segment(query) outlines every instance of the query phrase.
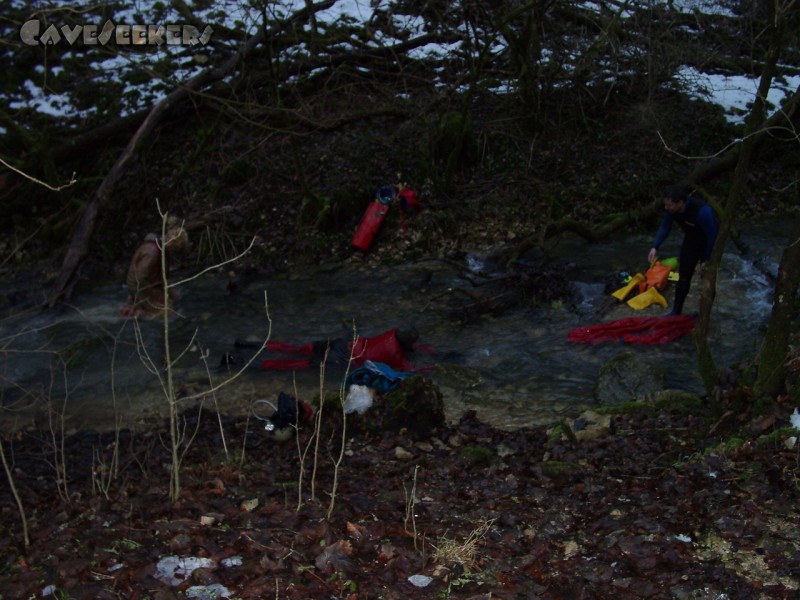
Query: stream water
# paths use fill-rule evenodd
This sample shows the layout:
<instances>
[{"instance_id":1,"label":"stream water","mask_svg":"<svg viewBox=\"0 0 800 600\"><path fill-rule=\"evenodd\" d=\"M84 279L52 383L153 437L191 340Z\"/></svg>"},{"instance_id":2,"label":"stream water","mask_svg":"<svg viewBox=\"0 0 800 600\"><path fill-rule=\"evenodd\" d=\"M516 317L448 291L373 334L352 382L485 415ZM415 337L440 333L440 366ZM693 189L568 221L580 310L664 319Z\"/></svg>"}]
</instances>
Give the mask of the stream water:
<instances>
[{"instance_id":1,"label":"stream water","mask_svg":"<svg viewBox=\"0 0 800 600\"><path fill-rule=\"evenodd\" d=\"M692 340L686 337L664 346L578 345L566 342L572 327L629 316L657 316L670 310L655 306L636 312L621 303L599 317L598 310L609 302L603 283L618 271L643 271L650 236L629 236L591 245L577 238L565 238L553 252L555 261L565 269L576 290L576 302L535 307L524 306L465 325L444 317L435 307L448 290L469 287L451 262L428 260L391 267L357 265L316 269L249 281L231 295L225 273L209 274L181 286L180 315L170 321L170 347L177 359L174 379L180 394L201 393L229 376L219 359L230 351L245 361L255 350L234 347L235 339L265 339L271 327L271 339L299 343L331 337L352 337L354 322L359 335L370 336L411 322L420 330L420 341L433 347L437 354L416 353L415 365L445 365L429 372L444 394L448 419L455 420L466 410L475 409L479 417L505 429L551 422L594 404L592 388L601 365L622 352L636 351L664 367L667 387L700 392ZM0 321L0 372L2 376L2 429L19 427L63 413L69 430L139 425L166 414L163 388L164 328L160 321L142 321L137 332L134 322L117 316L127 291L117 282L86 286L79 291L72 306L53 311L13 316ZM771 282L763 270L774 272L789 229L787 223L764 223L743 237L763 266L759 270L730 244L722 262L710 339L719 365L728 365L752 355L770 313ZM255 399L274 399L281 390L309 398L320 391L320 372L262 372L253 365L228 385L210 395L205 405L236 413L246 413ZM675 231L660 254L676 256L681 236ZM342 377L328 371L323 385L328 392L337 389ZM686 302L687 313L697 308L697 284ZM486 258L476 251L466 262L478 268ZM141 358L146 351L158 367L148 370Z\"/></svg>"}]
</instances>

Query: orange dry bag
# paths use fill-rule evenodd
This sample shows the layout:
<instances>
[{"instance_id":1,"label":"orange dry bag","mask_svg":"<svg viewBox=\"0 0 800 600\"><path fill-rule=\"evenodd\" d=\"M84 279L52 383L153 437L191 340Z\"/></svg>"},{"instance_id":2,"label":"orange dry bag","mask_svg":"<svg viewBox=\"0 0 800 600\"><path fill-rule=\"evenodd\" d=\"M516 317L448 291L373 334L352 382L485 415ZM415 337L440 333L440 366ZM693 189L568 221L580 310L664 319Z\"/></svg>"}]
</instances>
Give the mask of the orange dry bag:
<instances>
[{"instance_id":1,"label":"orange dry bag","mask_svg":"<svg viewBox=\"0 0 800 600\"><path fill-rule=\"evenodd\" d=\"M653 287L660 291L663 291L668 281L668 276L673 267L664 265L660 261L656 261L645 273L645 280L639 284L639 292L641 293L649 288Z\"/></svg>"}]
</instances>

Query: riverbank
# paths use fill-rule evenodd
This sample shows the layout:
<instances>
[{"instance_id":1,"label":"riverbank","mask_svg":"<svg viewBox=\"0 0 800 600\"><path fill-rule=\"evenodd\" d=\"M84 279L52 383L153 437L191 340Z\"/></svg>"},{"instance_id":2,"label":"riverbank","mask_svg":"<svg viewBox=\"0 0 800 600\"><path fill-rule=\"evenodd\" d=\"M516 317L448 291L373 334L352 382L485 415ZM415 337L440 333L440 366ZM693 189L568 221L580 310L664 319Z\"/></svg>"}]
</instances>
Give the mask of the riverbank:
<instances>
[{"instance_id":1,"label":"riverbank","mask_svg":"<svg viewBox=\"0 0 800 600\"><path fill-rule=\"evenodd\" d=\"M247 598L473 598L490 596L500 598L792 598L798 592L798 450L785 405L777 405L774 419L749 423L747 415L714 413L697 400L689 405L627 406L593 439L578 441L555 423L510 431L492 427L468 411L429 436L414 440L406 430L367 434L351 427L338 473L331 463L338 453L338 431L324 435L312 489L310 453L304 463L303 502L298 502L301 474L297 445L268 441L260 424L242 414L185 414L188 431L200 426L183 463L181 500L173 506L168 500L169 433L160 420L150 420L148 428L61 436L60 424L40 420L36 427L7 436L4 445L30 529L31 545L25 550L19 512L7 486L2 487L0 537L7 558L0 569L0 595L24 598L48 592L54 597ZM298 313L284 320L285 330L317 326L300 318L312 314L334 315L330 290L339 290L343 308L354 306L344 293L354 282L340 282L310 298L306 288ZM200 289L189 305L196 314L223 285ZM402 285L431 279L397 269L388 270ZM360 288L360 294L385 294L390 277L375 277L375 291ZM480 350L468 337L473 330L462 327L458 343ZM478 387L475 402L494 403ZM306 448L311 431L300 432L301 448ZM180 565L201 567L191 573L174 571ZM579 411L563 415L563 422L576 422ZM111 302L92 296L91 301L107 308ZM297 299L296 279L286 298ZM195 331L186 322L177 335ZM241 297L232 297L246 316ZM520 331L527 345L532 332ZM327 515L332 493L334 511Z\"/></svg>"},{"instance_id":2,"label":"riverbank","mask_svg":"<svg viewBox=\"0 0 800 600\"><path fill-rule=\"evenodd\" d=\"M111 457L113 435L86 434L70 437L55 451L38 434L21 434L5 447L13 449L14 476L28 519L32 545L23 549L20 520L7 487L2 490L2 597L115 598L415 598L794 598L800 586L798 450L787 433L759 438L760 430L736 439L710 434L716 418L697 404L632 408L610 417L609 427L596 437L579 441L562 429L530 428L509 432L492 428L468 413L457 423L416 440L399 431L350 435L338 471L333 467L339 436L324 437L313 472L310 452L301 475L297 443L271 441L256 422L205 413L199 423L189 414L187 425L200 427L183 464L183 492L175 506L167 502L167 431L161 428L135 435L121 430L119 463ZM55 485L52 458L70 467L62 484ZM299 448L306 449L311 430L300 430ZM305 501L297 502L301 482Z\"/></svg>"}]
</instances>

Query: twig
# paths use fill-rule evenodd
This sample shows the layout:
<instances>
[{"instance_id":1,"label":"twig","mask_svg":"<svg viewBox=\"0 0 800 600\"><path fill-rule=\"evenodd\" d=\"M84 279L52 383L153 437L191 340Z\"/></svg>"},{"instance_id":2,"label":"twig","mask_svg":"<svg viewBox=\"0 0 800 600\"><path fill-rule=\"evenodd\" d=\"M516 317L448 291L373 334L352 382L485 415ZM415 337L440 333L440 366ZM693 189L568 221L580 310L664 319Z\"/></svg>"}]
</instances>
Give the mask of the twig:
<instances>
[{"instance_id":1,"label":"twig","mask_svg":"<svg viewBox=\"0 0 800 600\"><path fill-rule=\"evenodd\" d=\"M70 178L69 182L58 187L54 187L26 173L10 164L1 158L0 159L0 163L15 172L27 179L52 191L57 192L61 191L61 190L71 186L77 182L74 171Z\"/></svg>"},{"instance_id":2,"label":"twig","mask_svg":"<svg viewBox=\"0 0 800 600\"><path fill-rule=\"evenodd\" d=\"M2 439L0 437L0 456L10 489L15 499L20 517L23 530L23 541L26 548L30 546L30 541L28 523L23 503L17 489L11 468L7 460Z\"/></svg>"}]
</instances>

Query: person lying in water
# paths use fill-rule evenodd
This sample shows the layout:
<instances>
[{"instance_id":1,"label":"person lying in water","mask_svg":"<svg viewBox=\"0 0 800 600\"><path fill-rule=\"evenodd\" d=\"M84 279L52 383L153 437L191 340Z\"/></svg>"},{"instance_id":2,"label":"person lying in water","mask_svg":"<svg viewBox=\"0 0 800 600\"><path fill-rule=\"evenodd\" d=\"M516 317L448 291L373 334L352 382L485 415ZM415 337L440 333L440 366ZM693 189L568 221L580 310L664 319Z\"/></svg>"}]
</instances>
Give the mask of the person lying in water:
<instances>
[{"instance_id":1,"label":"person lying in water","mask_svg":"<svg viewBox=\"0 0 800 600\"><path fill-rule=\"evenodd\" d=\"M413 367L406 354L414 352L419 336L418 331L413 327L390 330L370 338L360 337L355 340L342 338L315 341L302 345L295 345L277 341L269 341L264 345L265 350L297 355L301 357L297 359L266 359L259 364L262 370L300 370L319 366L324 361L326 365L341 367L346 367L352 358L352 365L360 366L367 360L388 365L392 368L401 371L410 371ZM418 346L428 351L432 351L428 346Z\"/></svg>"},{"instance_id":2,"label":"person lying in water","mask_svg":"<svg viewBox=\"0 0 800 600\"><path fill-rule=\"evenodd\" d=\"M174 219L170 219L164 240L159 239L157 235L150 233L134 253L127 273L126 282L129 293L127 301L121 312L122 317L155 317L161 315L165 307L163 273L162 268L162 250L165 254L167 267L176 254L184 252L189 246L188 235L182 225ZM175 299L174 290L170 289L168 293L170 306Z\"/></svg>"}]
</instances>

